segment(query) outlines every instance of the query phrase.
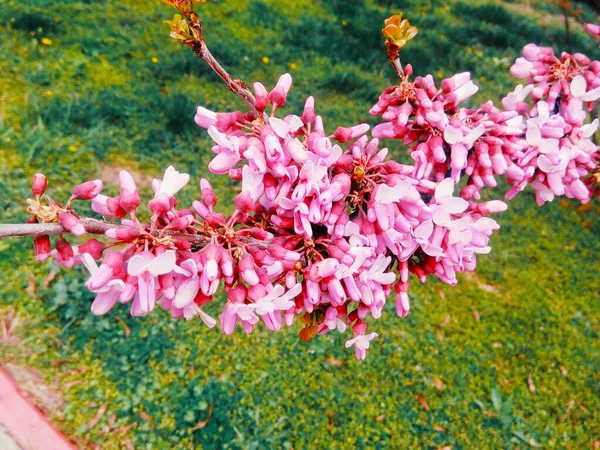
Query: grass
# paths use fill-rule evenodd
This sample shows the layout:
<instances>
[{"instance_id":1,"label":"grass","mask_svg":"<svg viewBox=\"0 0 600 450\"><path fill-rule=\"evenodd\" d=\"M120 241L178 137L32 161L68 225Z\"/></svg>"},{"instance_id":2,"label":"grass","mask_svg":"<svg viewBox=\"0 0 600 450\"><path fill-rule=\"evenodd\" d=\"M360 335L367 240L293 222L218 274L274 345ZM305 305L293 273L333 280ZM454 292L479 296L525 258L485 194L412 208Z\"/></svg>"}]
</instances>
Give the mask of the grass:
<instances>
[{"instance_id":1,"label":"grass","mask_svg":"<svg viewBox=\"0 0 600 450\"><path fill-rule=\"evenodd\" d=\"M143 319L130 319L123 307L100 319L90 315L83 270L60 271L54 280L46 279L52 265L34 265L30 241L0 241L0 313L15 309L24 324L14 331L20 343L0 346L2 360L37 368L48 382L57 382L66 403L62 411L50 411L54 423L83 448L244 448L528 448L590 448L600 437L599 265L600 261L600 222L594 211L578 214L575 203L564 201L537 208L531 193L524 193L499 220L503 228L492 240L493 253L481 258L476 275L463 276L455 289L436 282L411 287L413 311L407 319L397 319L391 306L372 328L381 335L365 362L356 361L339 336L320 337L305 345L297 337L298 327L275 334L261 330L249 337L240 332L226 337L197 323L174 322L160 312ZM59 200L73 184L119 165L145 176L156 176L170 163L196 177L206 176L209 140L192 120L196 104L223 111L241 106L191 52L169 40L162 22L172 12L158 1L101 1L37 0L30 5L10 0L0 4L0 82L3 87L0 97L0 201L2 222L24 220L23 203L32 174L42 169L51 180L51 195ZM387 66L379 32L383 20L398 8L392 0L323 1L213 0L201 7L210 48L237 78L273 85L280 73L291 70L295 84L287 111L298 111L307 95L314 94L328 129L369 119L365 113L394 75ZM405 13L421 30L402 58L414 65L416 73L432 73L437 79L467 69L482 86L477 100L498 99L516 83L506 71L523 45L531 41L561 49L564 41L560 15L543 1L497 3L491 0L435 2L419 0L403 6ZM572 40L575 48L592 55L598 50L577 30ZM211 176L222 199L231 198L232 181ZM183 195L189 202L196 190L190 186Z\"/></svg>"}]
</instances>

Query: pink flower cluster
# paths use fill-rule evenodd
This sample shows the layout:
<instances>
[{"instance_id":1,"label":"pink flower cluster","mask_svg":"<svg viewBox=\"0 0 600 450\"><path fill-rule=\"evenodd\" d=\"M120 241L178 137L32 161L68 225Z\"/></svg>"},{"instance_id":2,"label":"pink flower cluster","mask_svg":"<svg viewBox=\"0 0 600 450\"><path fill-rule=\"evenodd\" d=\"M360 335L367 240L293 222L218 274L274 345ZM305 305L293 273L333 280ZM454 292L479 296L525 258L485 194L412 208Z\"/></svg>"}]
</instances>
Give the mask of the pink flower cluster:
<instances>
[{"instance_id":1,"label":"pink flower cluster","mask_svg":"<svg viewBox=\"0 0 600 450\"><path fill-rule=\"evenodd\" d=\"M293 78L285 73L270 92L260 83L254 83L254 106L250 112L214 112L199 106L194 120L212 137L214 156L208 167L211 172L241 182L241 193L234 198L234 212L227 216L216 210L216 195L206 178L199 182L199 198L188 208L179 208L176 195L191 179L170 166L151 186L154 194L143 208L135 180L128 171L121 171L118 197L102 195L103 184L99 179L77 186L65 207L42 198L48 181L37 174L29 207L34 221L58 222L73 235L85 235L87 229L70 204L75 200L91 200L93 210L105 219L122 219L105 230L106 244L93 238L74 248L60 235L52 251L49 236L36 236L35 245L38 261L51 256L65 268L82 263L91 273L86 285L96 296L91 308L94 314L105 314L119 303L127 303L133 316L147 315L159 305L177 318L199 318L210 328L218 321L203 310L222 287L227 297L220 315L221 330L230 335L238 325L249 334L260 321L272 331L292 324L296 316L303 316L302 339L350 327L354 336L345 342L362 360L377 333L367 333L366 318L380 318L388 296L394 292L397 315L406 316L410 308L408 292L411 274L423 283L430 274L451 285L457 284L457 273L476 269L477 255L490 252L489 238L500 226L488 215L507 209L501 200L480 201L482 188L497 186L497 176L503 176L511 186L507 199L531 185L535 189L539 205L561 194L587 202L600 177L597 172L598 148L591 139L599 124L586 118L600 96L600 63L578 54L555 56L551 49L527 45L510 72L528 81L503 98L501 109L488 102L474 109L461 105L478 91L467 72L443 80L438 88L431 74L411 80L412 66L406 65L399 84L386 89L370 112L382 119L369 136L367 123L327 132L310 96L300 114L275 115L285 106ZM402 164L388 158L388 150L380 147L380 139L401 139L414 163Z\"/></svg>"},{"instance_id":2,"label":"pink flower cluster","mask_svg":"<svg viewBox=\"0 0 600 450\"><path fill-rule=\"evenodd\" d=\"M408 80L412 70L408 65L400 85L387 88L371 110L371 114L380 116L385 121L374 128L373 135L380 138L402 139L415 163L412 176L438 181L448 176L458 184L464 177L465 183L460 196L468 200L481 198L479 192L483 186L497 187L496 175L504 176L511 187L505 198L510 199L530 184L535 190L538 205L562 195L587 203L596 187L598 176L594 174L599 156L599 148L592 139L598 128L598 119L588 119L600 96L600 63L580 54L571 55L564 52L558 59L551 48L541 48L529 43L523 50L524 57L518 59L511 69L512 75L527 79L528 84L518 86L502 100L502 110L487 102L475 109L461 107L460 103L478 91L467 72L443 80L439 89L431 76L418 77L412 82Z\"/></svg>"},{"instance_id":3,"label":"pink flower cluster","mask_svg":"<svg viewBox=\"0 0 600 450\"><path fill-rule=\"evenodd\" d=\"M511 156L522 172L507 174L507 180L512 186L506 196L510 199L529 184L535 189L537 203L541 205L557 196L565 195L585 203L591 198L593 186L590 175L597 166L599 149L592 139L598 128L598 119L589 120L589 113L596 109L596 103L600 96L600 61L591 61L586 55L562 53L559 59L550 48L529 44L523 48L523 57L519 58L511 68L511 73L517 77L526 79L527 85L520 85L502 101L506 109L524 115L525 119L524 135L518 141L518 151Z\"/></svg>"},{"instance_id":4,"label":"pink flower cluster","mask_svg":"<svg viewBox=\"0 0 600 450\"><path fill-rule=\"evenodd\" d=\"M388 149L379 149L379 140L367 138L368 125L362 124L349 128L337 128L333 134L326 134L321 117L315 114L313 97L308 98L302 114L276 118L275 111L284 105L292 78L285 74L270 93L259 82L254 85L257 113L216 113L198 107L196 122L207 130L214 141L214 158L209 165L209 170L242 181L242 191L251 198L253 214L270 224L270 231L299 255L300 273L286 276L292 287L299 275L302 288L295 298L295 309L288 314L308 313L316 323L315 331L322 333L337 329L341 331L351 323L357 337L365 334L364 319L369 315L379 319L388 295L394 288L397 314L405 316L409 309L408 290L409 274L414 273L422 282L430 273L450 284L456 284L456 273L475 268L477 254L489 252L488 239L499 226L485 215L505 210L505 205L497 200L478 204L453 196L455 180L445 175L452 161L442 150L443 160L440 164L426 160L433 151L426 151L413 167L386 160ZM470 88L462 74L446 99L448 105L457 104ZM365 356L361 338L354 342L359 357ZM380 127L373 135L384 137L386 131ZM462 139L456 139L456 153L460 152Z\"/></svg>"}]
</instances>

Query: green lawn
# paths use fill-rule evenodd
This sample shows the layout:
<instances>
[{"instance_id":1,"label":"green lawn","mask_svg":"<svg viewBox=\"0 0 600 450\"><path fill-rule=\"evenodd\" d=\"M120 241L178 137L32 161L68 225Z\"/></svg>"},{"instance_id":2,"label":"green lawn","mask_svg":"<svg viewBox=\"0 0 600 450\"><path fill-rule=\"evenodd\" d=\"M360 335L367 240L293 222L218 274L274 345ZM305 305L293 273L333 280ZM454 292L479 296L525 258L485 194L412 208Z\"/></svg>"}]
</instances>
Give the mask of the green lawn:
<instances>
[{"instance_id":1,"label":"green lawn","mask_svg":"<svg viewBox=\"0 0 600 450\"><path fill-rule=\"evenodd\" d=\"M530 191L511 203L509 211L498 217L503 229L493 237L491 254L481 257L477 273L460 277L460 286L452 288L437 282L412 286L412 311L407 319L396 318L392 304L371 329L381 334L365 361L357 362L340 335L319 337L304 345L297 336L299 327L277 333L260 330L249 337L240 332L227 337L196 322L175 322L159 311L144 319L131 319L125 306L100 319L91 315L83 270L60 271L54 280L45 283L52 264L35 265L29 240L0 241L0 316L14 309L22 320L15 331L18 342L0 344L0 360L39 369L48 383L58 384L65 401L64 410L51 412L56 425L83 448L204 448L208 449L325 448L591 448L600 437L600 237L598 210L578 211L575 202L563 201L538 208ZM50 195L61 201L73 184L124 167L146 177L158 176L170 162L195 177L206 176L210 142L192 120L196 104L223 111L242 106L188 49L169 39L164 21L174 12L157 0L33 0L27 3L9 0L0 3L0 186L1 222L24 220L23 197L28 196L30 176L41 169L51 181ZM369 119L367 111L392 77L379 31L385 18L400 9L421 31L403 54L419 74L432 73L437 79L469 69L482 88L476 100L498 99L516 83L507 71L522 46L530 41L562 48L565 40L559 14L543 2L354 0L209 0L200 10L210 48L234 76L272 86L281 72L291 71L295 83L287 111L298 111L307 95L314 95L328 130ZM227 177L211 177L226 209L234 185ZM578 30L573 37L574 48L598 56L598 50ZM188 202L195 194L195 183L183 193ZM107 412L93 419L104 404Z\"/></svg>"}]
</instances>

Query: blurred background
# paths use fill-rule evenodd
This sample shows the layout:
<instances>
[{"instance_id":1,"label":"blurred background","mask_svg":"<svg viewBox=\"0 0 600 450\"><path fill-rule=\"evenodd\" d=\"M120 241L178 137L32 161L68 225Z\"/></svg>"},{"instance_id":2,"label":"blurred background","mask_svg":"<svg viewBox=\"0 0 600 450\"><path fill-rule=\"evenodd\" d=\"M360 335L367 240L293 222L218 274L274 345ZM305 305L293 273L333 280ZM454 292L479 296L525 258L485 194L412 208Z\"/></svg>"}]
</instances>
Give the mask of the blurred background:
<instances>
[{"instance_id":1,"label":"blurred background","mask_svg":"<svg viewBox=\"0 0 600 450\"><path fill-rule=\"evenodd\" d=\"M530 191L510 203L509 211L497 217L503 229L492 237L492 254L480 257L477 273L459 276L460 284L453 288L432 280L423 286L413 282L411 315L398 319L390 303L383 318L370 326L381 335L362 363L343 344L347 337L333 334L302 343L298 337L299 325L275 334L261 329L248 337L240 331L228 337L198 321L180 323L160 310L145 318L130 318L124 305L103 317L92 317L83 269L67 272L51 264L35 264L29 239L0 241L0 360L14 373L25 374L47 393L32 398L79 448L203 448L207 449L324 448L600 448L600 276L600 222L598 210L564 200L538 208ZM50 180L49 194L61 202L75 183L100 176L113 193L119 168L129 169L146 185L170 163L196 180L205 175L213 181L225 212L235 184L225 177L212 177L205 168L212 155L208 138L193 120L196 105L225 112L242 106L212 72L187 49L169 38L164 21L175 11L157 0L4 0L0 5L0 221L22 222L32 174L41 170ZM314 94L327 130L372 120L366 112L395 76L386 59L381 30L384 18L400 11L421 31L402 54L419 75L431 74L438 80L467 69L481 88L473 102L498 101L518 83L507 70L528 42L567 50L563 16L556 3L539 1L448 0L210 0L198 7L210 50L235 77L272 86L282 72L291 72L295 82L285 111L299 112L306 96ZM595 44L572 22L571 46L597 59ZM183 192L182 205L198 194L195 182ZM577 3L586 21L596 21L594 11ZM407 158L394 146L397 159ZM218 315L219 304L208 311Z\"/></svg>"}]
</instances>

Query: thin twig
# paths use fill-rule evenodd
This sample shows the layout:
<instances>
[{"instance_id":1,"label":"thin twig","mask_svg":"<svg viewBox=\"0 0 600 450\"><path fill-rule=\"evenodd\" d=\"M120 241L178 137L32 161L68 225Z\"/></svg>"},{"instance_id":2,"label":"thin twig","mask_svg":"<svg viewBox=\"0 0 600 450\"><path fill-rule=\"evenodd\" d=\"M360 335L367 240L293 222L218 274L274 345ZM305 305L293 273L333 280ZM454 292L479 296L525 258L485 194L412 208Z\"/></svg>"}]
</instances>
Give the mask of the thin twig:
<instances>
[{"instance_id":1,"label":"thin twig","mask_svg":"<svg viewBox=\"0 0 600 450\"><path fill-rule=\"evenodd\" d=\"M221 65L214 57L208 48L204 39L202 27L202 23L198 16L192 12L189 22L189 26L195 31L196 39L186 42L197 56L201 59L226 83L229 90L238 96L256 113L255 102L255 97L242 80L233 78Z\"/></svg>"}]
</instances>

